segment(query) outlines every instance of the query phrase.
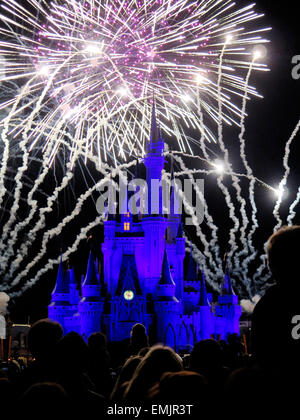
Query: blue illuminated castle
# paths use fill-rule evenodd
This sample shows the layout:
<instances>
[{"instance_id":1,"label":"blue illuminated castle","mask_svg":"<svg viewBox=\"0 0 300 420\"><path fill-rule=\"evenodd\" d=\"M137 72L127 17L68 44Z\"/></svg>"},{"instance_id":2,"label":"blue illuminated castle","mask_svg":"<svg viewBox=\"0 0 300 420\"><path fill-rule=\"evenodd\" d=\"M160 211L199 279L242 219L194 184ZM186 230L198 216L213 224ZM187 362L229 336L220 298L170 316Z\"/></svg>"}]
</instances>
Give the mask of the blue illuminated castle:
<instances>
[{"instance_id":1,"label":"blue illuminated castle","mask_svg":"<svg viewBox=\"0 0 300 420\"><path fill-rule=\"evenodd\" d=\"M72 269L65 271L61 262L58 271L57 280L49 308L49 318L60 322L63 326L64 332L77 331L86 338L93 332L104 331L110 341L118 341L129 337L132 326L136 323L143 323L152 339L178 349L191 347L198 340L213 337L225 338L228 333L239 333L239 320L242 308L238 305L238 298L233 291L228 270L226 272L221 294L216 302L212 302L212 295L206 292L205 278L198 269L191 252L188 258L187 270L183 270L186 252L180 215L176 215L172 209L168 217L162 214L160 201L158 214L138 215L133 216L129 211L121 216L121 220L117 221L115 215L110 215L104 223L104 241L102 245L103 263L102 270L98 270L92 251L89 257L86 274L81 283L80 292ZM164 143L156 122L155 107L153 107L151 136L144 162L146 169L148 187L153 179L161 179L165 160L163 155Z\"/></svg>"}]
</instances>

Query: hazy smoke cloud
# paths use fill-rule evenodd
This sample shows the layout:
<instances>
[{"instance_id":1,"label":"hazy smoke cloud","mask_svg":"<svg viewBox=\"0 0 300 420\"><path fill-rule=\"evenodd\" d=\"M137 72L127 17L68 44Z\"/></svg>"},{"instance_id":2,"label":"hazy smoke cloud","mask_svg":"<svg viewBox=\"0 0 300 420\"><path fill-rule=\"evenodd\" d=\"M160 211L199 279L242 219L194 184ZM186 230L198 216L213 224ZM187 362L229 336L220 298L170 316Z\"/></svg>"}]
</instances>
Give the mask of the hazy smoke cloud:
<instances>
[{"instance_id":1,"label":"hazy smoke cloud","mask_svg":"<svg viewBox=\"0 0 300 420\"><path fill-rule=\"evenodd\" d=\"M254 308L262 296L256 295L251 299L253 300L243 299L242 299L240 303L245 312L252 314Z\"/></svg>"},{"instance_id":2,"label":"hazy smoke cloud","mask_svg":"<svg viewBox=\"0 0 300 420\"><path fill-rule=\"evenodd\" d=\"M0 313L1 315L5 315L7 311L7 309L8 303L10 299L8 295L5 293L4 292L0 292Z\"/></svg>"}]
</instances>

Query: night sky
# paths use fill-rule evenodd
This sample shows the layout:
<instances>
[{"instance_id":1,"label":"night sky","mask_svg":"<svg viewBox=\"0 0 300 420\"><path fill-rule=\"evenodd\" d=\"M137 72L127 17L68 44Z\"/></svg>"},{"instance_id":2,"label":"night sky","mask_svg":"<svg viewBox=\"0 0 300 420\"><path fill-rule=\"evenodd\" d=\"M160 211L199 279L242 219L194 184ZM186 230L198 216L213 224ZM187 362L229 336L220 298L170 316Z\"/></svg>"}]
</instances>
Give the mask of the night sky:
<instances>
[{"instance_id":1,"label":"night sky","mask_svg":"<svg viewBox=\"0 0 300 420\"><path fill-rule=\"evenodd\" d=\"M281 2L269 0L257 0L257 10L266 14L265 18L260 20L260 26L272 26L272 30L267 36L272 42L267 45L268 52L266 61L272 72L256 74L253 82L265 99L253 99L247 106L249 117L246 123L246 134L247 154L250 164L256 176L273 186L278 185L283 174L282 162L285 144L298 121L299 116L300 86L300 80L293 80L291 74L293 65L291 63L293 56L300 55L300 31L297 10L290 6L291 2ZM32 321L47 314L47 306L49 302L51 290L54 284L56 273L56 269L41 279L39 283L10 305L11 315L14 321L24 322L29 315ZM300 176L300 170L298 160L300 150L296 140L293 144L290 162L293 169L290 177L289 188L294 196L299 184ZM259 187L257 193L257 204L259 208L260 214L270 213L275 200L271 192ZM267 239L275 222L261 217L260 224L260 230L259 237L262 243ZM86 260L90 245L83 243L76 255L81 261L80 271L84 265L82 261ZM229 148L234 156L239 148L237 137L235 135ZM100 227L93 232L95 244L101 238L103 229ZM237 4L250 4L237 0ZM222 208L219 212L219 218L223 215ZM205 188L214 187L209 183ZM226 143L230 143L226 137ZM61 246L58 241L57 247ZM193 232L189 232L192 237Z\"/></svg>"}]
</instances>

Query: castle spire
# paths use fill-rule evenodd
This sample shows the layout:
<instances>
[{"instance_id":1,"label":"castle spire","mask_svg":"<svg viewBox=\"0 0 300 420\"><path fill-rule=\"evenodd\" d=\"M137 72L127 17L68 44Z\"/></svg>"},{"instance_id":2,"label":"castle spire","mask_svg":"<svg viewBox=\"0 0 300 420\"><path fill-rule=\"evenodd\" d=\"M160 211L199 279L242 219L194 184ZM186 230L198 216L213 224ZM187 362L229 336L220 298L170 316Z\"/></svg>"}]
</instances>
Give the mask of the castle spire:
<instances>
[{"instance_id":1,"label":"castle spire","mask_svg":"<svg viewBox=\"0 0 300 420\"><path fill-rule=\"evenodd\" d=\"M182 222L180 222L178 226L178 228L176 238L183 238L183 229Z\"/></svg>"},{"instance_id":2,"label":"castle spire","mask_svg":"<svg viewBox=\"0 0 300 420\"><path fill-rule=\"evenodd\" d=\"M230 273L229 269L228 264L226 264L225 269L225 277L222 289L222 295L235 295L234 291L233 290Z\"/></svg>"},{"instance_id":3,"label":"castle spire","mask_svg":"<svg viewBox=\"0 0 300 420\"><path fill-rule=\"evenodd\" d=\"M196 281L197 279L197 266L195 261L193 257L192 245L191 244L190 250L190 254L188 266L186 278L187 281Z\"/></svg>"},{"instance_id":4,"label":"castle spire","mask_svg":"<svg viewBox=\"0 0 300 420\"><path fill-rule=\"evenodd\" d=\"M175 287L175 284L172 278L172 276L170 270L166 249L165 248L163 260L161 273L158 285L174 285Z\"/></svg>"},{"instance_id":5,"label":"castle spire","mask_svg":"<svg viewBox=\"0 0 300 420\"><path fill-rule=\"evenodd\" d=\"M205 281L205 277L203 273L199 270L200 276L199 274L201 286L200 287L200 296L199 305L202 306L210 306L209 302L208 302L206 286Z\"/></svg>"},{"instance_id":6,"label":"castle spire","mask_svg":"<svg viewBox=\"0 0 300 420\"><path fill-rule=\"evenodd\" d=\"M62 254L60 257L60 261L58 271L55 288L54 287L53 294L68 294L69 292L69 285L68 278L65 273L62 260Z\"/></svg>"},{"instance_id":7,"label":"castle spire","mask_svg":"<svg viewBox=\"0 0 300 420\"><path fill-rule=\"evenodd\" d=\"M90 251L88 263L87 270L83 286L90 285L94 285L99 286L99 283L97 275L95 260L93 255L92 251Z\"/></svg>"},{"instance_id":8,"label":"castle spire","mask_svg":"<svg viewBox=\"0 0 300 420\"><path fill-rule=\"evenodd\" d=\"M155 143L159 141L160 137L160 131L157 123L156 116L156 108L154 94L153 96L152 114L151 123L151 132L150 139L151 143Z\"/></svg>"}]
</instances>

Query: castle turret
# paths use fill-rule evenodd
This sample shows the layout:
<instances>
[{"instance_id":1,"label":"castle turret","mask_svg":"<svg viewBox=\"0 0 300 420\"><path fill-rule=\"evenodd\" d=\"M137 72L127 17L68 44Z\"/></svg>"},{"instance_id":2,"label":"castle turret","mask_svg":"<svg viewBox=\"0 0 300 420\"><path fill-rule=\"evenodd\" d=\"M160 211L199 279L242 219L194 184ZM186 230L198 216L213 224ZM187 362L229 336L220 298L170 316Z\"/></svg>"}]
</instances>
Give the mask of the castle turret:
<instances>
[{"instance_id":1,"label":"castle turret","mask_svg":"<svg viewBox=\"0 0 300 420\"><path fill-rule=\"evenodd\" d=\"M211 306L208 300L207 294L204 274L200 272L199 274L200 280L200 297L199 301L200 321L200 339L206 339L210 338L214 334L214 330L213 315L211 310Z\"/></svg>"},{"instance_id":2,"label":"castle turret","mask_svg":"<svg viewBox=\"0 0 300 420\"><path fill-rule=\"evenodd\" d=\"M78 287L75 276L74 270L75 269L71 268L68 270L69 280L69 288L70 304L73 305L78 305L78 303L80 299L80 295Z\"/></svg>"},{"instance_id":3,"label":"castle turret","mask_svg":"<svg viewBox=\"0 0 300 420\"><path fill-rule=\"evenodd\" d=\"M157 317L157 335L158 341L170 346L175 347L178 342L177 325L177 317L180 313L182 308L181 304L175 296L176 285L173 280L170 270L167 253L166 249L165 249L159 282L157 286L157 301L155 302L155 306Z\"/></svg>"},{"instance_id":4,"label":"castle turret","mask_svg":"<svg viewBox=\"0 0 300 420\"><path fill-rule=\"evenodd\" d=\"M199 301L200 286L200 282L198 278L198 270L197 265L193 257L192 247L191 245L187 270L186 275L184 282L184 305L186 313L192 313L197 310Z\"/></svg>"},{"instance_id":5,"label":"castle turret","mask_svg":"<svg viewBox=\"0 0 300 420\"><path fill-rule=\"evenodd\" d=\"M171 275L168 259L167 255L167 251L165 249L163 260L160 279L157 288L157 297L159 301L169 301L167 300L177 301L175 294L176 286Z\"/></svg>"},{"instance_id":6,"label":"castle turret","mask_svg":"<svg viewBox=\"0 0 300 420\"><path fill-rule=\"evenodd\" d=\"M223 338L225 338L227 334L232 334L234 333L239 334L239 320L242 312L241 307L238 303L238 297L234 293L231 280L229 269L226 264L225 271L225 276L223 285L222 290L222 294L218 298L218 304L215 308L216 317L216 330L219 335Z\"/></svg>"},{"instance_id":7,"label":"castle turret","mask_svg":"<svg viewBox=\"0 0 300 420\"><path fill-rule=\"evenodd\" d=\"M82 298L79 303L79 310L81 321L81 333L85 335L86 340L92 333L101 331L101 317L102 317L104 301L100 296L101 292L101 288L98 274L97 273L95 261L93 254L90 252L87 269L86 275L84 281L82 285Z\"/></svg>"},{"instance_id":8,"label":"castle turret","mask_svg":"<svg viewBox=\"0 0 300 420\"><path fill-rule=\"evenodd\" d=\"M176 295L178 299L182 299L183 297L184 286L183 282L183 278L182 278L184 270L185 247L185 239L184 237L182 224L181 221L178 225L178 227L176 237L176 275L175 279L176 287Z\"/></svg>"},{"instance_id":9,"label":"castle turret","mask_svg":"<svg viewBox=\"0 0 300 420\"><path fill-rule=\"evenodd\" d=\"M52 293L50 306L49 304L48 309L48 314L49 318L60 323L66 334L65 318L69 316L71 311L69 291L69 278L63 267L62 257L61 257L59 265L55 288Z\"/></svg>"}]
</instances>

